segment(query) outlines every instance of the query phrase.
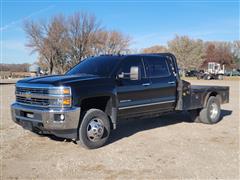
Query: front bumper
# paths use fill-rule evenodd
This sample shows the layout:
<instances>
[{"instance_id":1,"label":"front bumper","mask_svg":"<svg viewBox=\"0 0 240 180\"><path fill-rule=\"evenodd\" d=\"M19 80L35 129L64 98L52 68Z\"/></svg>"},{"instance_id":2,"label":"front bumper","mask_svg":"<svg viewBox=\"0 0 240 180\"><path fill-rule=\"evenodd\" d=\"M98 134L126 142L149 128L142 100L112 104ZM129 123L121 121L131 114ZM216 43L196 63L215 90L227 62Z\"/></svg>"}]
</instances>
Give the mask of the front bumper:
<instances>
[{"instance_id":1,"label":"front bumper","mask_svg":"<svg viewBox=\"0 0 240 180\"><path fill-rule=\"evenodd\" d=\"M77 131L79 122L80 114L80 109L79 107L52 109L34 107L25 105L21 105L17 103L13 103L11 106L11 112L13 121L19 124L25 128L27 129L40 131L44 133L54 134L55 135L59 137L74 139L78 138L77 137ZM65 117L63 121L56 121L56 115L64 115L64 118ZM31 114L31 117L28 117L27 114Z\"/></svg>"}]
</instances>

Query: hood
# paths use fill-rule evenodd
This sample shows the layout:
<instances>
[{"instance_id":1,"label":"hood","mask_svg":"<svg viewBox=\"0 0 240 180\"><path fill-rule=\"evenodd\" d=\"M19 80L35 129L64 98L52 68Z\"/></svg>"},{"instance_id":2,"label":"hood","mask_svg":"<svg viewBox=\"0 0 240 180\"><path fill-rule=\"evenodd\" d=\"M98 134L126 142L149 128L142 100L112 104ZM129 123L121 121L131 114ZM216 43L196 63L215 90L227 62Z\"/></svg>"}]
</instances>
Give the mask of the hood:
<instances>
[{"instance_id":1,"label":"hood","mask_svg":"<svg viewBox=\"0 0 240 180\"><path fill-rule=\"evenodd\" d=\"M17 82L22 83L28 83L39 84L37 83L43 84L60 85L67 84L65 83L70 83L75 81L90 80L94 79L98 79L101 77L97 76L88 74L80 74L76 75L56 75L44 76L32 78L29 78L23 79Z\"/></svg>"}]
</instances>

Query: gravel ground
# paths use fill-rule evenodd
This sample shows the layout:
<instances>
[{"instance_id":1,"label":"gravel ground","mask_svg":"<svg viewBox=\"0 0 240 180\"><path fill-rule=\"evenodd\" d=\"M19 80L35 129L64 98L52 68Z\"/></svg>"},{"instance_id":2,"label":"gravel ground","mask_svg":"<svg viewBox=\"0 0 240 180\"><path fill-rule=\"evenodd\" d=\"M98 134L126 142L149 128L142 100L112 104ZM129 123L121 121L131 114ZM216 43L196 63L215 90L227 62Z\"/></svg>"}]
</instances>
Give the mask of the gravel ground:
<instances>
[{"instance_id":1,"label":"gravel ground","mask_svg":"<svg viewBox=\"0 0 240 180\"><path fill-rule=\"evenodd\" d=\"M190 81L194 84L226 85L230 86L230 103L222 106L222 113L223 117L221 121L214 125L187 122L187 115L182 113L176 114L172 114L153 119L123 121L116 131L112 132L109 144L97 150L87 150L70 141L47 136L39 136L23 129L11 121L9 104L14 101L14 85L1 85L1 125L0 129L1 135L1 179L68 179L72 178L79 179L91 179L95 178L102 179L155 179L166 178L170 179L177 178L212 179L239 179L239 143L240 81Z\"/></svg>"}]
</instances>

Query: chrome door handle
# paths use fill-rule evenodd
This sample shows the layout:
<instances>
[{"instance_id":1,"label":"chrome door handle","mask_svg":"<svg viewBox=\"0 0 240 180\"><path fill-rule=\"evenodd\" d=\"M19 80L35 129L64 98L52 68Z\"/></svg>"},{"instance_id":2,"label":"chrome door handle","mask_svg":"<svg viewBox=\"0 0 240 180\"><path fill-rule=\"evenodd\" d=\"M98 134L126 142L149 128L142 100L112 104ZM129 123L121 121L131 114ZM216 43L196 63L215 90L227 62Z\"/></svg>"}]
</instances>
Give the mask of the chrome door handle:
<instances>
[{"instance_id":1,"label":"chrome door handle","mask_svg":"<svg viewBox=\"0 0 240 180\"><path fill-rule=\"evenodd\" d=\"M167 83L169 84L175 84L175 81L171 81L169 82Z\"/></svg>"},{"instance_id":2,"label":"chrome door handle","mask_svg":"<svg viewBox=\"0 0 240 180\"><path fill-rule=\"evenodd\" d=\"M151 84L149 83L145 83L141 85L145 86L149 86Z\"/></svg>"}]
</instances>

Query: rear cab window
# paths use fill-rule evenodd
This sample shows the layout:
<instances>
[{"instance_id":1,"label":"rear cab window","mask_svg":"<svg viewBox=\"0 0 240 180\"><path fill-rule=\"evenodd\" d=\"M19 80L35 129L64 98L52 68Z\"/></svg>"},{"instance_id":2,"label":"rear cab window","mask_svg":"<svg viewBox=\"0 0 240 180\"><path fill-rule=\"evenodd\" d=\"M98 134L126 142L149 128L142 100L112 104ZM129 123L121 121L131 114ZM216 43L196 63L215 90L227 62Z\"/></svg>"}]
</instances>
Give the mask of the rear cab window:
<instances>
[{"instance_id":1,"label":"rear cab window","mask_svg":"<svg viewBox=\"0 0 240 180\"><path fill-rule=\"evenodd\" d=\"M153 83L156 82L165 82L171 80L171 81L175 79L172 72L171 71L170 67L166 58L165 57L147 56L144 58L144 62L146 70L146 74L148 78L150 78Z\"/></svg>"}]
</instances>

